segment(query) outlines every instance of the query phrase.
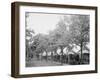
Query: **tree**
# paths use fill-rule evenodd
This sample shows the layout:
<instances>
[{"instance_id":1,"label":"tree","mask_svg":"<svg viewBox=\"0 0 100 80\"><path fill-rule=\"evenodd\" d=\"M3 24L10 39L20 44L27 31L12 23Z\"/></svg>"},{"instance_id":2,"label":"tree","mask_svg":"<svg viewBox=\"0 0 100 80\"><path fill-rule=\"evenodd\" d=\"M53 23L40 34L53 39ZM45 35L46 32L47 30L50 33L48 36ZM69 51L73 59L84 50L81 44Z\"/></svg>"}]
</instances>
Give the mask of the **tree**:
<instances>
[{"instance_id":1,"label":"tree","mask_svg":"<svg viewBox=\"0 0 100 80\"><path fill-rule=\"evenodd\" d=\"M89 43L89 16L87 15L66 15L68 16L64 16L63 19L58 22L57 27L54 31L55 32L55 36L57 43L58 47L62 48L61 49L62 57L63 55L63 48L66 47L67 47L68 51L68 52L72 50L73 46L73 44L75 44L79 46L80 46L81 57L82 59L83 46L85 49L86 47L87 49L86 44ZM62 58L61 62L63 60ZM80 62L82 62L81 60Z\"/></svg>"},{"instance_id":2,"label":"tree","mask_svg":"<svg viewBox=\"0 0 100 80\"><path fill-rule=\"evenodd\" d=\"M30 60L30 59L32 56L31 48L31 44L33 40L33 37L35 33L34 30L28 28L28 26L27 21L29 17L29 13L26 13L25 16L25 20L26 24L25 25L26 29L25 32L25 36L26 48L26 60Z\"/></svg>"},{"instance_id":3,"label":"tree","mask_svg":"<svg viewBox=\"0 0 100 80\"><path fill-rule=\"evenodd\" d=\"M30 46L31 47L30 43L31 44L33 40L34 31L29 29L26 29L26 38L25 36L26 40L25 39L26 43L26 57L29 61L29 58L31 58L32 54Z\"/></svg>"},{"instance_id":4,"label":"tree","mask_svg":"<svg viewBox=\"0 0 100 80\"><path fill-rule=\"evenodd\" d=\"M38 34L34 36L34 40L32 44L33 47L35 47L34 54L35 55L39 56L39 54L41 54L41 56L44 51L46 52L46 59L47 57L47 51L48 43L48 39L47 35L39 34Z\"/></svg>"},{"instance_id":5,"label":"tree","mask_svg":"<svg viewBox=\"0 0 100 80\"><path fill-rule=\"evenodd\" d=\"M60 60L62 65L63 61L63 56L64 58L63 49L68 46L69 46L71 39L70 41L71 38L69 30L69 26L65 23L63 19L59 20L59 21L56 26L56 29L52 32L53 36L53 41L57 47L58 48L62 49L61 50L61 55L60 58L61 56Z\"/></svg>"},{"instance_id":6,"label":"tree","mask_svg":"<svg viewBox=\"0 0 100 80\"><path fill-rule=\"evenodd\" d=\"M55 35L55 31L50 31L48 37L48 44L47 51L50 52L51 52L51 57L52 61L56 59L53 58L56 58L52 56L56 55L55 56L57 55L57 51L56 53L58 45L57 44L57 36Z\"/></svg>"},{"instance_id":7,"label":"tree","mask_svg":"<svg viewBox=\"0 0 100 80\"><path fill-rule=\"evenodd\" d=\"M73 42L78 45L80 46L80 50L81 56L80 55L81 59L80 64L82 63L82 57L83 47L85 47L87 42L88 44L89 42L89 16L85 15L73 15L72 17L71 15L71 20L72 22L71 27L70 31L71 29L71 33L73 37Z\"/></svg>"}]
</instances>

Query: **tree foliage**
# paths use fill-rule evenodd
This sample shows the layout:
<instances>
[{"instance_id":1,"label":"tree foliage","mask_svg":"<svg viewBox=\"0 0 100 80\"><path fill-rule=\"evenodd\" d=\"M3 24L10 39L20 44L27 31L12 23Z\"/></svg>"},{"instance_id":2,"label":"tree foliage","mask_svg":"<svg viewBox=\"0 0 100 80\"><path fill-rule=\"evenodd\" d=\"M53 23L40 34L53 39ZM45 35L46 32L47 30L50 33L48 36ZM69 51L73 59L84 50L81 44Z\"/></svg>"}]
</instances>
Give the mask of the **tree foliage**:
<instances>
[{"instance_id":1,"label":"tree foliage","mask_svg":"<svg viewBox=\"0 0 100 80\"><path fill-rule=\"evenodd\" d=\"M31 30L26 30L26 36L31 38L28 40L29 39L25 39L29 41L27 42L33 42L31 43L32 47L31 45L33 52L33 54L36 54L34 55L39 54L45 52L43 51L49 52L53 52L54 50L56 55L57 54L56 52L59 47L61 50L62 56L63 54L63 50L66 46L67 48L67 52L72 51L72 49L75 45L80 46L80 50L82 54L82 49L84 48L88 50L89 50L86 45L87 45L88 42L89 44L89 25L90 27L89 23L90 25L89 16L87 15L66 15L68 16L64 16L62 20L61 18L57 24L56 23L56 28L53 30L49 32L50 33L46 35L42 34L38 34L34 36L32 36L32 32L33 33L35 32Z\"/></svg>"}]
</instances>

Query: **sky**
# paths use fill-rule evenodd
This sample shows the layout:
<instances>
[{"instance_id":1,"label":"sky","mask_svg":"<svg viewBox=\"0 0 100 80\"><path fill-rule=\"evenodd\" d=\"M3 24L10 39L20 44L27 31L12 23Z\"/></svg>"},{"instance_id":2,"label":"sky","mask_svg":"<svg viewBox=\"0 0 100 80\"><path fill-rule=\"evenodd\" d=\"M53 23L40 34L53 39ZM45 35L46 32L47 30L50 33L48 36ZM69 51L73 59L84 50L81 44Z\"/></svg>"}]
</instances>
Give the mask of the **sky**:
<instances>
[{"instance_id":1,"label":"sky","mask_svg":"<svg viewBox=\"0 0 100 80\"><path fill-rule=\"evenodd\" d=\"M48 32L55 29L56 27L57 22L63 17L63 15L51 14L37 13L28 13L28 17L26 18L27 28L32 29L34 30L35 34L41 33L44 34L48 34Z\"/></svg>"}]
</instances>

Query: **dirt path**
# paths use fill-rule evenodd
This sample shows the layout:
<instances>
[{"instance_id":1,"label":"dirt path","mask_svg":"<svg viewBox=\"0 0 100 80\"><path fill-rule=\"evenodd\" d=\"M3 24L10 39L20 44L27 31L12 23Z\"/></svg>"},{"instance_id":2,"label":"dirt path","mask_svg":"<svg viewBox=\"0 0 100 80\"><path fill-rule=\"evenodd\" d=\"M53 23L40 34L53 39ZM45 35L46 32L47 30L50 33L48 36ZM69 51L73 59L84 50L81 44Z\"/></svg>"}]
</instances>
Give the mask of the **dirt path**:
<instances>
[{"instance_id":1,"label":"dirt path","mask_svg":"<svg viewBox=\"0 0 100 80\"><path fill-rule=\"evenodd\" d=\"M46 66L61 66L61 63L48 60L49 61L43 60L32 59L31 61L26 63L26 67L33 67Z\"/></svg>"}]
</instances>

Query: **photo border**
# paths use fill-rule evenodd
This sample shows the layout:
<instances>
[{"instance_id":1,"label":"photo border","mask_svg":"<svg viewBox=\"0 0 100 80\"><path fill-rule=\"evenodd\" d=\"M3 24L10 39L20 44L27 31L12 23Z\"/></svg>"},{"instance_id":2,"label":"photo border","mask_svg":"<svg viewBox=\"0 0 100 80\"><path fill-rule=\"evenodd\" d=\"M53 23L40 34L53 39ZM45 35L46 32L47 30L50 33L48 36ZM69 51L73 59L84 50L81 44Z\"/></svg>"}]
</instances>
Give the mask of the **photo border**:
<instances>
[{"instance_id":1,"label":"photo border","mask_svg":"<svg viewBox=\"0 0 100 80\"><path fill-rule=\"evenodd\" d=\"M23 2L13 2L11 5L11 76L17 78L29 77L33 77L48 76L65 75L80 74L93 73L97 73L98 69L97 71L97 62L98 64L97 59L98 59L97 56L98 46L97 48L98 41L97 43L98 38L97 35L98 37L97 30L98 30L97 25L98 24L97 21L97 11L98 13L97 8L96 6L87 6L73 5L69 5L55 4L39 3ZM32 6L47 7L51 7L60 8L64 8L79 9L83 9L94 10L95 12L95 70L85 71L81 71L67 72L63 72L51 73L35 74L25 74L21 75L19 74L20 70L20 68L19 65L20 67L19 61L20 63L19 49L20 51L19 47L20 39L19 40L20 36L19 38L20 33L20 29L19 31L20 27L19 26L20 22L19 18L20 14L19 15L20 11L19 13L20 6Z\"/></svg>"}]
</instances>

